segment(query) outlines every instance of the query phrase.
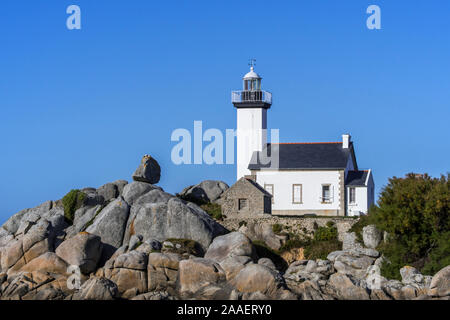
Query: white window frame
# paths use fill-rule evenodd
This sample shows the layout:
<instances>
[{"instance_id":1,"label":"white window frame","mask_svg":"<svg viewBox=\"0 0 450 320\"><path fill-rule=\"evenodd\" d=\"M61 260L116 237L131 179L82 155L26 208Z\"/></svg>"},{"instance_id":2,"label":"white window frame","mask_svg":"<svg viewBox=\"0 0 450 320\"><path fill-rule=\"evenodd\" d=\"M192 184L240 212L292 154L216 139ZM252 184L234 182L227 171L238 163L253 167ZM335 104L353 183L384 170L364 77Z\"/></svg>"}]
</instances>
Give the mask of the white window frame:
<instances>
[{"instance_id":1,"label":"white window frame","mask_svg":"<svg viewBox=\"0 0 450 320\"><path fill-rule=\"evenodd\" d=\"M293 184L292 187L292 203L295 204L302 204L303 196L303 189L302 184ZM299 201L295 201L295 187L300 187L300 192L299 199L300 199Z\"/></svg>"},{"instance_id":2,"label":"white window frame","mask_svg":"<svg viewBox=\"0 0 450 320\"><path fill-rule=\"evenodd\" d=\"M321 187L321 193L320 198L322 203L326 203L326 204L334 202L333 201L332 184L322 184ZM328 185L329 198L327 199L324 198L324 187L327 187Z\"/></svg>"}]
</instances>

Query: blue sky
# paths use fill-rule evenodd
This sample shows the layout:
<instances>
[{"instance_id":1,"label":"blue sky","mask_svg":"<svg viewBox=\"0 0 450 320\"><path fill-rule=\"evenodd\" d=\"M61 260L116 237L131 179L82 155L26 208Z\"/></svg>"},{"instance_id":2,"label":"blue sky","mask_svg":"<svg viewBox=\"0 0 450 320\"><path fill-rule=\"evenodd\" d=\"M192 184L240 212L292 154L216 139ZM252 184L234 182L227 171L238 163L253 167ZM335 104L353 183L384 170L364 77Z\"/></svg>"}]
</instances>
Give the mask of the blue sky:
<instances>
[{"instance_id":1,"label":"blue sky","mask_svg":"<svg viewBox=\"0 0 450 320\"><path fill-rule=\"evenodd\" d=\"M268 114L268 127L280 129L280 142L337 141L344 132L352 133L360 168L373 168L377 193L391 175L401 176L408 172L426 172L435 176L447 172L450 155L448 126L450 95L450 1L229 1L103 1L71 0L37 1L7 0L0 3L0 169L0 222L21 209L35 206L49 199L59 199L72 188L95 187L119 179L129 180L142 155L148 153L158 160L162 168L161 187L172 193L205 179L221 179L232 185L235 179L235 165L173 165L170 158L172 131L177 128L193 129L193 120L203 120L203 128L235 128L235 110L230 101L230 90L241 89L241 78L248 70L248 58L257 58L256 71L263 76L263 87L274 94L274 103ZM81 7L82 30L66 29L66 8L73 3ZM381 7L382 30L368 30L366 9L372 3Z\"/></svg>"}]
</instances>

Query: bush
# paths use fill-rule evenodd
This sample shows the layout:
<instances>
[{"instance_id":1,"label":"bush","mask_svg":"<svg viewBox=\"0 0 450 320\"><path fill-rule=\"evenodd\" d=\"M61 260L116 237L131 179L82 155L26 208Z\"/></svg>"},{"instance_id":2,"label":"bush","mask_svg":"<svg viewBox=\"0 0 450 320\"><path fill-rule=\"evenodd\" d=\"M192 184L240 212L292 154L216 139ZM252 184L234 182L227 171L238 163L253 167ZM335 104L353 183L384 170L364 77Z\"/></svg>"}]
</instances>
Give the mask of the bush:
<instances>
[{"instance_id":1,"label":"bush","mask_svg":"<svg viewBox=\"0 0 450 320\"><path fill-rule=\"evenodd\" d=\"M325 260L327 258L328 254L334 251L342 250L342 243L336 239L320 241L315 240L311 241L304 249L305 260L306 259L312 260L319 259Z\"/></svg>"},{"instance_id":2,"label":"bush","mask_svg":"<svg viewBox=\"0 0 450 320\"><path fill-rule=\"evenodd\" d=\"M67 223L72 224L73 224L73 222L75 211L79 209L83 204L86 197L86 193L85 195L82 191L75 189L73 189L63 197L62 202L64 210L64 216Z\"/></svg>"},{"instance_id":3,"label":"bush","mask_svg":"<svg viewBox=\"0 0 450 320\"><path fill-rule=\"evenodd\" d=\"M338 236L338 232L336 227L335 227L333 221L332 223L331 221L327 223L327 226L323 227L318 227L314 234L314 240L317 241L328 241L337 240Z\"/></svg>"},{"instance_id":4,"label":"bush","mask_svg":"<svg viewBox=\"0 0 450 320\"><path fill-rule=\"evenodd\" d=\"M450 229L449 209L450 201L450 190L449 175L438 178L432 178L427 175L420 176L409 174L404 178L391 178L388 183L382 190L377 206L372 207L367 216L363 217L352 227L351 231L355 231L360 238L363 226L370 224L374 224L380 229L388 232L390 236L389 240L377 249L391 262L382 265L382 275L389 278L400 279L399 269L406 265L413 266L425 274L433 275L437 271L449 264L450 239L449 235Z\"/></svg>"},{"instance_id":5,"label":"bush","mask_svg":"<svg viewBox=\"0 0 450 320\"><path fill-rule=\"evenodd\" d=\"M284 227L280 224L277 223L272 225L272 229L275 234L280 234L283 228Z\"/></svg>"},{"instance_id":6,"label":"bush","mask_svg":"<svg viewBox=\"0 0 450 320\"><path fill-rule=\"evenodd\" d=\"M224 216L222 214L222 210L220 205L215 203L205 203L207 204L202 204L200 207L205 211L213 218L217 220L223 220Z\"/></svg>"}]
</instances>

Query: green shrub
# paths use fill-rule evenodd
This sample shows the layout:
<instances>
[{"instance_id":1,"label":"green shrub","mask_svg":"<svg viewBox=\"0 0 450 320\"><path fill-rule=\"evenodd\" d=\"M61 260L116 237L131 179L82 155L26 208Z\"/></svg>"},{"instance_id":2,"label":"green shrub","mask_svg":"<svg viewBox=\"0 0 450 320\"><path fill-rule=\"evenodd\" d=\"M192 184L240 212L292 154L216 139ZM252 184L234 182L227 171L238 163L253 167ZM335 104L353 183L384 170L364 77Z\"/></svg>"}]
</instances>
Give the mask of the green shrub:
<instances>
[{"instance_id":1,"label":"green shrub","mask_svg":"<svg viewBox=\"0 0 450 320\"><path fill-rule=\"evenodd\" d=\"M414 266L423 273L432 275L437 271L449 264L450 239L449 235L450 229L449 209L450 203L450 188L449 175L438 178L432 178L427 175L420 176L409 174L404 178L390 178L388 183L382 190L377 206L371 208L368 215L363 217L352 227L351 231L355 231L360 238L363 226L374 223L380 230L387 231L390 237L387 242L380 245L378 249L390 262L382 265L381 271L383 276L396 279L400 278L399 269L406 265Z\"/></svg>"},{"instance_id":2,"label":"green shrub","mask_svg":"<svg viewBox=\"0 0 450 320\"><path fill-rule=\"evenodd\" d=\"M335 227L333 221L332 223L331 221L327 223L327 226L323 227L318 227L314 234L314 240L317 241L328 241L337 240L338 236L338 232L336 227Z\"/></svg>"},{"instance_id":3,"label":"green shrub","mask_svg":"<svg viewBox=\"0 0 450 320\"><path fill-rule=\"evenodd\" d=\"M202 204L200 207L205 211L213 218L217 220L223 220L224 216L222 214L222 210L220 205L215 203L205 203L207 204Z\"/></svg>"},{"instance_id":4,"label":"green shrub","mask_svg":"<svg viewBox=\"0 0 450 320\"><path fill-rule=\"evenodd\" d=\"M79 209L83 204L86 197L86 193L85 195L82 191L75 189L73 189L63 197L62 202L64 210L64 214L66 222L70 224L73 224L73 222L75 211Z\"/></svg>"},{"instance_id":5,"label":"green shrub","mask_svg":"<svg viewBox=\"0 0 450 320\"><path fill-rule=\"evenodd\" d=\"M284 227L280 224L277 223L272 225L272 229L275 234L280 234L283 228Z\"/></svg>"},{"instance_id":6,"label":"green shrub","mask_svg":"<svg viewBox=\"0 0 450 320\"><path fill-rule=\"evenodd\" d=\"M313 260L320 259L324 260L327 258L328 254L334 251L342 250L342 243L336 239L332 239L330 240L326 240L322 241L312 240L309 244L304 247L304 251L305 259Z\"/></svg>"}]
</instances>

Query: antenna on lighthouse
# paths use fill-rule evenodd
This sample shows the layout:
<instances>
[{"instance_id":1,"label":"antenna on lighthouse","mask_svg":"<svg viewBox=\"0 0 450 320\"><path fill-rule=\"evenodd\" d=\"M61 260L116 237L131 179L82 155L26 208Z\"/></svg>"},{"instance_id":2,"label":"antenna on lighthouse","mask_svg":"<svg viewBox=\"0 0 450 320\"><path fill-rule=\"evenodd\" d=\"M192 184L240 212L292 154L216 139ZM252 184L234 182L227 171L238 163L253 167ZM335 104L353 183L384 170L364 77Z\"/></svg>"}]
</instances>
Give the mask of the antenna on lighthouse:
<instances>
[{"instance_id":1,"label":"antenna on lighthouse","mask_svg":"<svg viewBox=\"0 0 450 320\"><path fill-rule=\"evenodd\" d=\"M253 71L255 64L256 66L256 59L252 58L248 60L250 61L249 62L248 65L252 67L251 68Z\"/></svg>"}]
</instances>

